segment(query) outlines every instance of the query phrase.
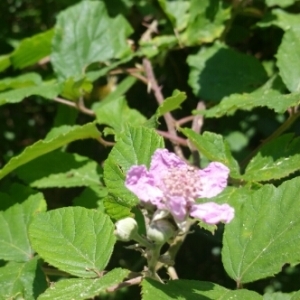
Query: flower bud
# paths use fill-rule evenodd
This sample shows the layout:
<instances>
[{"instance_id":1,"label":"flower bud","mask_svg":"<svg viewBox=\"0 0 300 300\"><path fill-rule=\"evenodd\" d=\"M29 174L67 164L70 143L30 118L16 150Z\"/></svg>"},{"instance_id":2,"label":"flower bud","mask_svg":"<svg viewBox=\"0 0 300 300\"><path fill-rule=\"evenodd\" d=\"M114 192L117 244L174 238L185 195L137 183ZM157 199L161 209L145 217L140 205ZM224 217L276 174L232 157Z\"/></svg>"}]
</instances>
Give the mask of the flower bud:
<instances>
[{"instance_id":1,"label":"flower bud","mask_svg":"<svg viewBox=\"0 0 300 300\"><path fill-rule=\"evenodd\" d=\"M175 235L175 231L174 227L168 220L164 219L160 219L151 223L147 229L147 237L158 244L163 244L166 242Z\"/></svg>"},{"instance_id":2,"label":"flower bud","mask_svg":"<svg viewBox=\"0 0 300 300\"><path fill-rule=\"evenodd\" d=\"M116 229L115 229L114 233L117 238L122 241L128 241L132 240L137 233L138 231L138 225L135 219L131 218L132 217L127 217L116 222L115 225Z\"/></svg>"}]
</instances>

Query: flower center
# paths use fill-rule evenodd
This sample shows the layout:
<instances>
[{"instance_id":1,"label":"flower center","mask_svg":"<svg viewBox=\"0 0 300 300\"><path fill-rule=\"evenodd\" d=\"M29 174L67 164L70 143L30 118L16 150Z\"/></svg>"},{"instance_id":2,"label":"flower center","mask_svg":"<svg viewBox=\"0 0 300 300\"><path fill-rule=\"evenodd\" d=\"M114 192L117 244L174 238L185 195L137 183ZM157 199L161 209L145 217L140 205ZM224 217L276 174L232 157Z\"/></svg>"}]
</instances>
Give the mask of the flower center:
<instances>
[{"instance_id":1,"label":"flower center","mask_svg":"<svg viewBox=\"0 0 300 300\"><path fill-rule=\"evenodd\" d=\"M183 197L187 200L192 202L199 197L199 194L202 189L201 179L199 174L198 169L190 166L175 168L170 168L166 174L164 175L162 179L164 187L162 188L167 196L176 196Z\"/></svg>"}]
</instances>

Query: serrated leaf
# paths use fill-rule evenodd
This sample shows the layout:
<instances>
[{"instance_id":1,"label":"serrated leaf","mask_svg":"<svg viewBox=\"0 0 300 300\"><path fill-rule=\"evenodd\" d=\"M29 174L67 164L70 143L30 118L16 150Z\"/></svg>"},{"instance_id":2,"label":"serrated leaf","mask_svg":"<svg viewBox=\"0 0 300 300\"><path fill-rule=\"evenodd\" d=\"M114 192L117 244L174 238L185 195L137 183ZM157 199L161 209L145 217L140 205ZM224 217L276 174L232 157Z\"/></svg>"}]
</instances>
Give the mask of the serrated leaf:
<instances>
[{"instance_id":1,"label":"serrated leaf","mask_svg":"<svg viewBox=\"0 0 300 300\"><path fill-rule=\"evenodd\" d=\"M64 78L73 77L76 79L82 77L88 65L95 62L105 62L111 59L122 58L131 52L130 47L126 40L127 36L133 32L129 24L121 14L114 18L110 18L103 2L89 1L84 1L65 10L58 15L53 42L53 50L51 56L51 61L59 78Z\"/></svg>"},{"instance_id":2,"label":"serrated leaf","mask_svg":"<svg viewBox=\"0 0 300 300\"><path fill-rule=\"evenodd\" d=\"M51 53L51 42L54 32L53 30L49 30L42 33L40 33L29 38L26 38L20 42L19 46L14 51L11 56L11 60L14 67L21 69L34 64Z\"/></svg>"},{"instance_id":3,"label":"serrated leaf","mask_svg":"<svg viewBox=\"0 0 300 300\"><path fill-rule=\"evenodd\" d=\"M287 87L291 92L300 92L300 29L293 28L286 31L284 35L281 43L278 50L277 57L277 65L279 69L279 72L283 81Z\"/></svg>"},{"instance_id":4,"label":"serrated leaf","mask_svg":"<svg viewBox=\"0 0 300 300\"><path fill-rule=\"evenodd\" d=\"M126 130L119 136L116 144L110 153L108 158L105 162L104 167L104 179L110 194L113 194L122 205L131 206L138 202L137 198L126 188L124 184L126 173L131 166L143 164L147 166L150 166L151 156L157 148L164 148L164 144L163 140L154 130L143 127L139 127L127 126Z\"/></svg>"},{"instance_id":5,"label":"serrated leaf","mask_svg":"<svg viewBox=\"0 0 300 300\"><path fill-rule=\"evenodd\" d=\"M186 99L186 94L185 92L181 92L178 90L174 90L172 96L169 97L165 99L163 103L159 106L156 112L156 116L158 117L163 116L165 113L178 109L182 107L180 106Z\"/></svg>"},{"instance_id":6,"label":"serrated leaf","mask_svg":"<svg viewBox=\"0 0 300 300\"><path fill-rule=\"evenodd\" d=\"M188 138L195 146L200 152L202 154L207 158L212 161L217 161L222 163L227 166L230 170L230 176L234 178L239 177L239 167L237 161L233 157L230 151L230 148L228 144L221 135L215 134L211 132L205 132L201 135L188 128L183 128L185 129L181 129L181 132L188 137Z\"/></svg>"},{"instance_id":7,"label":"serrated leaf","mask_svg":"<svg viewBox=\"0 0 300 300\"><path fill-rule=\"evenodd\" d=\"M132 214L129 207L121 204L123 201L123 199L118 199L118 198L111 195L109 195L103 199L103 206L104 204L106 214L108 214L112 219L117 221L118 220L131 216L132 216Z\"/></svg>"},{"instance_id":8,"label":"serrated leaf","mask_svg":"<svg viewBox=\"0 0 300 300\"><path fill-rule=\"evenodd\" d=\"M231 15L231 7L223 2L216 0L204 0L200 1L196 0L192 0L190 5L188 25L187 29L184 33L181 39L185 43L183 44L192 45L204 43L209 43L220 37L222 33L225 28L225 22L230 19Z\"/></svg>"},{"instance_id":9,"label":"serrated leaf","mask_svg":"<svg viewBox=\"0 0 300 300\"><path fill-rule=\"evenodd\" d=\"M300 147L300 138L294 138L294 134L286 134L270 142L262 147L255 157L252 158L246 169L245 174L241 178L247 181L255 181L257 182L283 178L300 169L300 155L299 151Z\"/></svg>"},{"instance_id":10,"label":"serrated leaf","mask_svg":"<svg viewBox=\"0 0 300 300\"><path fill-rule=\"evenodd\" d=\"M232 222L226 225L223 241L223 245L222 257L225 269L229 275L238 283L246 283L272 276L281 271L283 265L288 263L294 265L299 263L300 259L300 255L298 250L300 246L299 231L300 233L300 222L299 218L300 210L299 196L300 190L300 178L297 177L293 179L285 182L277 188L271 185L266 185L259 190L252 193L252 195L246 195L242 205L235 205L235 216ZM234 195L231 199L231 203L239 203L239 200Z\"/></svg>"},{"instance_id":11,"label":"serrated leaf","mask_svg":"<svg viewBox=\"0 0 300 300\"><path fill-rule=\"evenodd\" d=\"M255 57L244 54L231 49L220 43L215 43L213 46L201 49L196 55L190 55L187 60L188 64L190 67L189 84L192 88L195 95L206 100L219 101L224 97L236 93L240 93L251 92L263 84L267 79L267 75L265 70L260 62Z\"/></svg>"},{"instance_id":12,"label":"serrated leaf","mask_svg":"<svg viewBox=\"0 0 300 300\"><path fill-rule=\"evenodd\" d=\"M95 123L89 123L82 126L63 126L60 128L56 128L52 130L50 135L47 136L45 140L41 140L26 148L21 154L10 159L8 163L0 170L0 179L2 178L17 168L36 158L52 151L75 140L90 138L98 138L100 134L97 129Z\"/></svg>"},{"instance_id":13,"label":"serrated leaf","mask_svg":"<svg viewBox=\"0 0 300 300\"><path fill-rule=\"evenodd\" d=\"M10 58L10 54L6 54L8 55L0 55L0 72L1 72L7 69L11 64Z\"/></svg>"},{"instance_id":14,"label":"serrated leaf","mask_svg":"<svg viewBox=\"0 0 300 300\"><path fill-rule=\"evenodd\" d=\"M102 185L100 180L102 171L98 163L86 157L81 156L77 154L67 153L59 151L55 151L39 157L23 166L20 167L16 172L19 178L33 187L39 188L62 187L74 187L96 185Z\"/></svg>"},{"instance_id":15,"label":"serrated leaf","mask_svg":"<svg viewBox=\"0 0 300 300\"><path fill-rule=\"evenodd\" d=\"M28 199L21 203L17 203L10 207L5 211L0 211L0 226L1 230L0 241L0 259L7 260L11 260L19 262L25 262L30 260L33 256L34 252L30 244L28 237L28 227L36 214L46 210L46 203L42 194L40 193L29 196Z\"/></svg>"},{"instance_id":16,"label":"serrated leaf","mask_svg":"<svg viewBox=\"0 0 300 300\"><path fill-rule=\"evenodd\" d=\"M97 277L106 266L111 255L115 243L114 226L108 216L99 211L86 209L81 207L68 207L54 210L38 215L31 224L29 230L30 239L33 247L42 258L50 264L64 271L79 277L90 278Z\"/></svg>"},{"instance_id":17,"label":"serrated leaf","mask_svg":"<svg viewBox=\"0 0 300 300\"><path fill-rule=\"evenodd\" d=\"M289 107L293 107L299 105L300 101L300 92L283 95L271 90L263 94L259 95L254 93L250 94L235 94L226 98L218 105L202 113L209 118L216 117L220 117L226 115L230 116L234 114L238 109L249 111L256 107L261 107L265 106L273 110L277 113L284 113Z\"/></svg>"},{"instance_id":18,"label":"serrated leaf","mask_svg":"<svg viewBox=\"0 0 300 300\"><path fill-rule=\"evenodd\" d=\"M92 209L93 208L99 209L100 211L104 212L104 199L107 195L107 190L101 186L96 185L92 185L90 186L85 188L82 193L75 198L74 197L73 202L74 206L81 206L83 207Z\"/></svg>"},{"instance_id":19,"label":"serrated leaf","mask_svg":"<svg viewBox=\"0 0 300 300\"><path fill-rule=\"evenodd\" d=\"M0 268L0 300L15 299L20 299L33 300L37 299L38 295L45 291L47 284L45 276L41 270L38 261L38 256L25 263L10 262L4 266Z\"/></svg>"},{"instance_id":20,"label":"serrated leaf","mask_svg":"<svg viewBox=\"0 0 300 300\"><path fill-rule=\"evenodd\" d=\"M51 82L53 83L44 83L38 86L31 86L7 91L0 93L0 105L3 105L9 103L17 103L22 101L23 100L27 97L35 95L36 96L40 96L47 99L52 99L55 97L60 93L61 89L61 85L57 83Z\"/></svg>"},{"instance_id":21,"label":"serrated leaf","mask_svg":"<svg viewBox=\"0 0 300 300\"><path fill-rule=\"evenodd\" d=\"M185 300L205 300L209 299L220 300L238 299L249 300L262 300L262 296L252 291L246 290L231 291L219 285L209 282L190 280L176 280L170 281L166 284L161 283L150 279L144 279L142 283L142 290L143 300L151 300L155 299L166 300L172 299Z\"/></svg>"},{"instance_id":22,"label":"serrated leaf","mask_svg":"<svg viewBox=\"0 0 300 300\"><path fill-rule=\"evenodd\" d=\"M39 297L38 296L38 300L63 300L73 300L88 299L93 298L101 293L106 291L106 289L122 282L123 279L129 274L129 270L119 269L119 268L111 271L100 278L92 279L65 279L58 282L46 290L46 292Z\"/></svg>"},{"instance_id":23,"label":"serrated leaf","mask_svg":"<svg viewBox=\"0 0 300 300\"><path fill-rule=\"evenodd\" d=\"M295 0L266 0L266 5L270 7L272 6L276 6L285 7L289 6L295 3L297 1Z\"/></svg>"}]
</instances>

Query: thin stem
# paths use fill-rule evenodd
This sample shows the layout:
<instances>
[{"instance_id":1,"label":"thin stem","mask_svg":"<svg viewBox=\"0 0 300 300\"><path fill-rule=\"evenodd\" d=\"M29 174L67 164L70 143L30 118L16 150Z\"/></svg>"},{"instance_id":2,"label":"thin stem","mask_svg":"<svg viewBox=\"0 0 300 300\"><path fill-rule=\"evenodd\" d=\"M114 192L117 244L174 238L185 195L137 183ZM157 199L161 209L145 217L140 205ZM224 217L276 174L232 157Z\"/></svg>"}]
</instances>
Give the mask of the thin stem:
<instances>
[{"instance_id":1,"label":"thin stem","mask_svg":"<svg viewBox=\"0 0 300 300\"><path fill-rule=\"evenodd\" d=\"M110 293L114 292L124 287L126 287L140 284L143 278L142 276L138 276L138 277L133 278L125 281L121 283L114 285L106 289L107 292Z\"/></svg>"},{"instance_id":2,"label":"thin stem","mask_svg":"<svg viewBox=\"0 0 300 300\"><path fill-rule=\"evenodd\" d=\"M150 88L153 90L155 97L159 105L161 105L164 101L164 97L159 86L155 77L151 63L147 58L143 58L143 64ZM175 126L175 121L171 114L169 112L164 114L164 118L168 129L168 132L174 137L178 136L177 135L177 134ZM173 141L174 150L178 156L183 157L183 155L181 149L179 145Z\"/></svg>"},{"instance_id":3,"label":"thin stem","mask_svg":"<svg viewBox=\"0 0 300 300\"><path fill-rule=\"evenodd\" d=\"M188 116L176 121L176 127L180 126L186 123L190 122L194 120L195 116L191 116L193 115L189 116Z\"/></svg>"},{"instance_id":4,"label":"thin stem","mask_svg":"<svg viewBox=\"0 0 300 300\"><path fill-rule=\"evenodd\" d=\"M77 103L58 97L56 97L52 99L57 102L71 107L76 109L85 114L95 117L95 113L91 110L85 107L82 103L76 104Z\"/></svg>"},{"instance_id":5,"label":"thin stem","mask_svg":"<svg viewBox=\"0 0 300 300\"><path fill-rule=\"evenodd\" d=\"M178 136L174 136L168 132L157 130L156 130L158 134L160 134L162 136L183 146L188 146L188 144L187 140Z\"/></svg>"}]
</instances>

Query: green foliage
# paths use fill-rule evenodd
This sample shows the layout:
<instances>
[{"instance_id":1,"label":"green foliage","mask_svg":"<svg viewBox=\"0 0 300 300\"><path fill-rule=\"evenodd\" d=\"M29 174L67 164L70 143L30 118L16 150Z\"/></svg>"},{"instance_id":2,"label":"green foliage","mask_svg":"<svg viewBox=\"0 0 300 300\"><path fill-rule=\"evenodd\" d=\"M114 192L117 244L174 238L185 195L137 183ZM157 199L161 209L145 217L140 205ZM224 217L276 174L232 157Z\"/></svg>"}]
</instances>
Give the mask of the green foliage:
<instances>
[{"instance_id":1,"label":"green foliage","mask_svg":"<svg viewBox=\"0 0 300 300\"><path fill-rule=\"evenodd\" d=\"M107 13L105 6L102 2L88 1L84 1L60 13L58 17L52 45L53 49L51 56L51 60L55 70L59 78L69 78L67 77L81 78L84 74L87 67L92 63L99 61L103 63L107 62L111 59L116 58L121 58L130 53L129 45L126 42L126 38L132 31L130 26L126 20L120 15L114 18L110 18Z\"/></svg>"},{"instance_id":2,"label":"green foliage","mask_svg":"<svg viewBox=\"0 0 300 300\"><path fill-rule=\"evenodd\" d=\"M80 207L69 208L63 208L39 214L32 223L29 230L30 239L34 249L44 260L64 271L79 277L90 278L96 278L106 266L111 255L115 241L113 233L113 225L109 218L99 211L90 210Z\"/></svg>"},{"instance_id":3,"label":"green foliage","mask_svg":"<svg viewBox=\"0 0 300 300\"><path fill-rule=\"evenodd\" d=\"M271 185L266 185L251 195L245 197L242 205L238 205L238 201L237 197L233 196L230 201L235 204L236 216L233 222L226 227L224 235L224 246L222 255L225 268L228 274L239 283L245 283L272 276L281 270L283 263L297 264L299 260L299 239L295 238L299 231L300 226L299 217L299 198L294 196L299 194L300 184L299 176L296 178L285 182L277 188Z\"/></svg>"},{"instance_id":4,"label":"green foliage","mask_svg":"<svg viewBox=\"0 0 300 300\"><path fill-rule=\"evenodd\" d=\"M196 55L189 56L187 61L191 69L189 77L189 83L196 95L206 100L220 101L224 97L234 93L240 93L251 92L264 83L267 79L266 73L262 65L258 60L251 56L243 54L231 49L220 43L215 43L213 46L201 49Z\"/></svg>"},{"instance_id":5,"label":"green foliage","mask_svg":"<svg viewBox=\"0 0 300 300\"><path fill-rule=\"evenodd\" d=\"M101 293L106 292L106 289L118 283L124 279L128 275L129 271L120 269L114 269L100 278L92 279L66 279L61 281L57 283L53 287L48 289L45 293L38 298L40 300L58 300L63 299L67 300L78 299L87 299L98 295Z\"/></svg>"},{"instance_id":6,"label":"green foliage","mask_svg":"<svg viewBox=\"0 0 300 300\"><path fill-rule=\"evenodd\" d=\"M246 1L224 0L118 0L48 1L19 0L1 2L2 21L0 25L0 153L0 299L144 299L256 299L295 300L300 298L299 236L300 142L299 134L300 74L300 6L297 0L260 0ZM136 168L136 176L126 177L132 166L143 165L149 170L153 153L159 148L166 148L192 166L185 174L178 172L178 157L161 157L159 172L150 172ZM198 178L195 168L206 166L210 162L220 162L230 169L229 179L207 169ZM210 224L204 217L192 218L194 208L209 218L222 219L224 224ZM152 240L155 230L158 235L174 234L164 245ZM125 186L126 179L142 194L141 200ZM211 188L212 198L198 198L198 192L207 190L207 185ZM125 245L115 240L120 231L131 240ZM205 211L212 204L222 211Z\"/></svg>"}]
</instances>

